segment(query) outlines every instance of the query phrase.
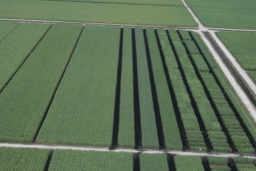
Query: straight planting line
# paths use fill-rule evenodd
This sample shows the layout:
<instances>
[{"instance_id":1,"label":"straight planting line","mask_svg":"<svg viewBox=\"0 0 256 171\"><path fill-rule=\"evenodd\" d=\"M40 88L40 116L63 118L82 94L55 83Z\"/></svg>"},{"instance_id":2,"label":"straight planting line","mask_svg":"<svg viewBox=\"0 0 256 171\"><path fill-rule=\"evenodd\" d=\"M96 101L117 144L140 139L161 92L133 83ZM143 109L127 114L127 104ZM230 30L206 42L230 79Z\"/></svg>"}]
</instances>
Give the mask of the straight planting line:
<instances>
[{"instance_id":1,"label":"straight planting line","mask_svg":"<svg viewBox=\"0 0 256 171\"><path fill-rule=\"evenodd\" d=\"M28 144L8 143L0 143L0 147L15 148L29 148L47 150L66 150L83 151L87 151L106 152L114 152L137 153L156 154L167 154L185 156L194 156L205 157L210 156L228 158L242 157L245 158L256 159L256 156L244 155L235 154L229 153L215 153L195 152L187 152L183 151L167 150L155 150L151 149L146 151L133 149L120 148L113 150L111 150L107 147L96 147L76 146L70 146L54 145L50 145L32 144Z\"/></svg>"},{"instance_id":2,"label":"straight planting line","mask_svg":"<svg viewBox=\"0 0 256 171\"><path fill-rule=\"evenodd\" d=\"M210 43L202 32L198 32L200 35L202 39L209 49L213 56L216 61L225 75L228 79L230 83L233 87L236 92L240 98L242 102L243 102L247 109L250 113L256 123L256 111L253 105L244 92L235 80L233 76L232 75L229 70L223 62L215 50L211 45ZM211 35L215 35L213 31L209 31ZM221 49L224 47L220 47Z\"/></svg>"},{"instance_id":3,"label":"straight planting line","mask_svg":"<svg viewBox=\"0 0 256 171\"><path fill-rule=\"evenodd\" d=\"M165 28L182 29L192 31L206 31L210 30L221 31L227 31L246 32L256 32L256 30L245 29L241 29L223 28L205 27L203 26L189 7L186 7L191 10L190 11L192 16L196 21L199 26L200 24L200 27L187 27L177 26L159 25L149 25L131 24L120 24L104 23L86 22L65 21L49 20L40 20L22 19L16 19L0 18L0 21L16 22L25 23L33 23L52 24L74 24L87 25L106 26L115 26L126 27L124 26L131 27L138 27L157 28ZM201 26L201 30L200 28Z\"/></svg>"}]
</instances>

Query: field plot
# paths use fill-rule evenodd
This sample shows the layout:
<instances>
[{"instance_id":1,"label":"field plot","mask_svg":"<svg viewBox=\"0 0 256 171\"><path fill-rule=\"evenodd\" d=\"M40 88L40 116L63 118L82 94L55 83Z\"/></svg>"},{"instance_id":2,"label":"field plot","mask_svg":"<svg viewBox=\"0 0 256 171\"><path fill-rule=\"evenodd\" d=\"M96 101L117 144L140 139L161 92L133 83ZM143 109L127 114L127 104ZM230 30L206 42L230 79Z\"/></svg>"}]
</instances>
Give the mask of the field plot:
<instances>
[{"instance_id":1,"label":"field plot","mask_svg":"<svg viewBox=\"0 0 256 171\"><path fill-rule=\"evenodd\" d=\"M167 158L165 154L152 154L154 155L147 154L143 154L143 153L139 155L140 169L140 171L153 171L157 170L166 171L170 170L168 168Z\"/></svg>"},{"instance_id":2,"label":"field plot","mask_svg":"<svg viewBox=\"0 0 256 171\"><path fill-rule=\"evenodd\" d=\"M119 115L119 119L118 140L118 145L124 147L131 147L131 148L135 146L135 138L134 124L135 126L134 120L135 122L134 115L134 101L133 80L133 64L132 43L132 32L130 28L124 28L123 33L123 41L121 44L123 45L122 50L122 60L121 81L120 94Z\"/></svg>"},{"instance_id":3,"label":"field plot","mask_svg":"<svg viewBox=\"0 0 256 171\"><path fill-rule=\"evenodd\" d=\"M85 145L89 146L94 145L107 146L111 145L112 137L113 122L114 114L115 94L117 71L120 29L116 27L96 27L85 27L77 45L67 69L58 89L48 114L37 139L37 142L43 143L68 144Z\"/></svg>"},{"instance_id":4,"label":"field plot","mask_svg":"<svg viewBox=\"0 0 256 171\"><path fill-rule=\"evenodd\" d=\"M51 0L54 1L74 1L79 2L96 3L105 3L109 4L107 3L124 4L132 4L143 5L141 4L146 5L168 5L183 6L182 2L179 0L157 0L159 1L151 0Z\"/></svg>"},{"instance_id":5,"label":"field plot","mask_svg":"<svg viewBox=\"0 0 256 171\"><path fill-rule=\"evenodd\" d=\"M221 8L237 8L242 9L240 8L247 9L256 9L256 1L252 0L242 0L244 1L238 0L224 0L226 1L220 0L213 0L215 1L207 0L186 0L186 1L189 6L201 7L205 7L214 8L212 7Z\"/></svg>"},{"instance_id":6,"label":"field plot","mask_svg":"<svg viewBox=\"0 0 256 171\"><path fill-rule=\"evenodd\" d=\"M38 128L50 102L54 91L56 87L73 49L82 26L66 25L54 25L44 37L43 39L30 55L26 61L19 69L8 84L3 90L0 95L0 117L1 115L0 127L1 131L0 136L0 141L30 142L34 139Z\"/></svg>"},{"instance_id":7,"label":"field plot","mask_svg":"<svg viewBox=\"0 0 256 171\"><path fill-rule=\"evenodd\" d=\"M1 166L0 170L3 171L9 170L10 171L14 170L18 171L25 171L23 170L30 171L44 171L45 166L50 152L47 150L29 149L25 149L19 148L21 149L11 148L0 148L0 166Z\"/></svg>"},{"instance_id":8,"label":"field plot","mask_svg":"<svg viewBox=\"0 0 256 171\"><path fill-rule=\"evenodd\" d=\"M6 30L4 34L8 34L0 43L0 47L8 43L18 45L22 43L21 39L15 42L13 37L26 31L22 29L31 28L31 42L23 46L28 48L22 57L16 56L21 62L11 66L13 71L9 73L9 80L0 94L1 131L0 136L0 142L30 142L44 144L63 144L85 146L155 149L179 150L205 152L237 152L241 154L254 154L255 150L256 130L256 124L251 122L250 117L223 74L197 33L179 30L173 30L102 26L90 26L55 24L21 24L10 28L16 27L9 35Z\"/></svg>"},{"instance_id":9,"label":"field plot","mask_svg":"<svg viewBox=\"0 0 256 171\"><path fill-rule=\"evenodd\" d=\"M256 81L256 61L255 56L256 50L254 45L256 42L256 34L254 33L234 32L217 32L217 35L229 50L236 59L240 65L244 68L254 81L255 83Z\"/></svg>"},{"instance_id":10,"label":"field plot","mask_svg":"<svg viewBox=\"0 0 256 171\"><path fill-rule=\"evenodd\" d=\"M97 171L101 170L108 171L120 171L118 170L127 171L132 171L133 169L133 162L132 153L126 153L104 152L93 152L65 151L54 151L53 154L51 162L50 161L49 171L61 171L80 170L84 170Z\"/></svg>"},{"instance_id":11,"label":"field plot","mask_svg":"<svg viewBox=\"0 0 256 171\"><path fill-rule=\"evenodd\" d=\"M83 22L102 23L125 24L155 25L182 26L188 26L193 27L197 26L195 22L188 12L185 7L179 6L168 6L146 5L118 4L87 3L73 2L48 1L18 0L10 1L1 0L0 13L0 18L4 18L13 19L11 18L20 19L43 20L49 20Z\"/></svg>"},{"instance_id":12,"label":"field plot","mask_svg":"<svg viewBox=\"0 0 256 171\"><path fill-rule=\"evenodd\" d=\"M43 36L50 26L51 25L31 24L5 23L1 23L0 26L1 29L0 34L0 70L0 91L2 90L16 70L22 63L40 40Z\"/></svg>"},{"instance_id":13,"label":"field plot","mask_svg":"<svg viewBox=\"0 0 256 171\"><path fill-rule=\"evenodd\" d=\"M222 28L245 29L256 29L256 25L254 21L254 19L256 16L255 10L256 8L256 2L253 0L247 0L243 1L237 0L227 0L223 1L219 0L215 1L207 0L186 0L187 4L191 7L193 11L204 25L210 27Z\"/></svg>"},{"instance_id":14,"label":"field plot","mask_svg":"<svg viewBox=\"0 0 256 171\"><path fill-rule=\"evenodd\" d=\"M43 171L47 170L52 171L87 170L94 171L102 170L107 171L118 171L122 170L127 171L132 171L136 170L145 171L153 171L157 170L166 171L170 170L181 171L187 171L188 167L192 171L232 171L236 170L240 171L252 171L256 168L254 163L255 161L251 159L239 157L233 158L209 157L181 156L175 156L168 154L157 154L135 153L111 152L79 151L69 150L52 150L54 151L37 149L17 148L0 148L0 157L1 171L10 170L14 170L21 171L25 170L30 171Z\"/></svg>"}]
</instances>

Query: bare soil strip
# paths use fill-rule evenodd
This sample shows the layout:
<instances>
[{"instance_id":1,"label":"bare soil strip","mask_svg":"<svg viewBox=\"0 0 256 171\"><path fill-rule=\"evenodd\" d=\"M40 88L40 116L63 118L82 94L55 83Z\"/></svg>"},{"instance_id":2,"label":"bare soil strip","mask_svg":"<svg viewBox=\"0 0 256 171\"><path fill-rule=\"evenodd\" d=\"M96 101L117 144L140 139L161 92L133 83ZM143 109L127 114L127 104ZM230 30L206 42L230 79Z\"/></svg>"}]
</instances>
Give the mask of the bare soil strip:
<instances>
[{"instance_id":1,"label":"bare soil strip","mask_svg":"<svg viewBox=\"0 0 256 171\"><path fill-rule=\"evenodd\" d=\"M113 150L111 150L107 147L94 147L78 146L74 146L54 145L50 145L30 144L24 144L6 143L0 143L0 147L17 148L32 148L36 149L53 150L66 150L85 151L89 151L108 152L117 152L134 153L138 153L157 154L165 153L173 155L190 156L194 156L205 157L210 156L228 158L242 157L245 158L256 159L256 156L243 155L231 153L209 153L201 152L203 153L195 152L175 151L169 150L171 151L159 150L149 149L140 151L140 150L124 148L120 148Z\"/></svg>"}]
</instances>

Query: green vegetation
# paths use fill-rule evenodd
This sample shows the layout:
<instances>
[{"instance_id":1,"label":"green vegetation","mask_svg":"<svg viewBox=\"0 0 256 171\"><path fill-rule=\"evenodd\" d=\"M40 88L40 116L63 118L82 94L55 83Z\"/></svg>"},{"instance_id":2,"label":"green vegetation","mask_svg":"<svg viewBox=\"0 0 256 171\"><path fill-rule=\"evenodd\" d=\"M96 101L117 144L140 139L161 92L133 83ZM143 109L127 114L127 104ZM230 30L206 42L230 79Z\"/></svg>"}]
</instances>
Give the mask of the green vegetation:
<instances>
[{"instance_id":1,"label":"green vegetation","mask_svg":"<svg viewBox=\"0 0 256 171\"><path fill-rule=\"evenodd\" d=\"M50 25L34 24L18 24L3 22L0 25L0 60L0 90L2 90L5 85L15 72L17 69L26 58L37 43L41 38L45 32L46 32ZM1 42L1 37L4 38ZM5 35L9 33L10 32L12 32L8 35ZM6 36L5 38L3 37Z\"/></svg>"},{"instance_id":2,"label":"green vegetation","mask_svg":"<svg viewBox=\"0 0 256 171\"><path fill-rule=\"evenodd\" d=\"M202 7L215 8L215 9L219 8L223 8L230 9L228 8L243 9L248 9L248 10L252 9L256 9L256 1L252 0L242 0L244 1L238 0L224 0L226 1L220 0L213 0L215 1L209 0L186 0L186 3L190 6Z\"/></svg>"},{"instance_id":3,"label":"green vegetation","mask_svg":"<svg viewBox=\"0 0 256 171\"><path fill-rule=\"evenodd\" d=\"M157 171L155 170L163 171L167 171L169 170L167 160L166 154L147 154L143 153L141 154L140 155L140 171Z\"/></svg>"},{"instance_id":4,"label":"green vegetation","mask_svg":"<svg viewBox=\"0 0 256 171\"><path fill-rule=\"evenodd\" d=\"M136 46L137 67L138 73L138 81L140 112L141 123L142 141L142 146L145 148L155 148L159 147L158 142L158 137L156 125L154 108L153 103L152 96L150 79L149 75L148 64L144 40L143 31L141 28L135 28Z\"/></svg>"},{"instance_id":5,"label":"green vegetation","mask_svg":"<svg viewBox=\"0 0 256 171\"><path fill-rule=\"evenodd\" d=\"M108 3L106 4L110 3L123 4L135 4L142 5L140 4L151 5L176 5L183 6L182 2L178 0L157 0L159 1L151 0L52 0L55 1L73 1L80 2L97 3Z\"/></svg>"},{"instance_id":6,"label":"green vegetation","mask_svg":"<svg viewBox=\"0 0 256 171\"><path fill-rule=\"evenodd\" d=\"M182 148L182 144L175 114L173 107L168 85L165 74L161 58L156 39L155 33L153 29L148 29L146 30L147 36L149 49L151 60L153 72L154 80L156 88L157 94L157 100L158 100L161 117L162 124L165 143L166 148L169 149L181 150Z\"/></svg>"},{"instance_id":7,"label":"green vegetation","mask_svg":"<svg viewBox=\"0 0 256 171\"><path fill-rule=\"evenodd\" d=\"M184 57L180 59L182 67L183 70L189 86L191 92L194 99L200 115L204 124L206 130L211 143L214 150L217 151L221 151L230 152L230 149L225 136L224 132L222 132L222 129L217 118L209 100L204 90L204 88L197 75L195 69L192 64L190 60L188 55L184 55ZM190 41L185 41L185 44L188 50L189 55L199 54L199 51L193 41L189 40ZM202 72L204 75L211 76L211 74L207 72ZM205 63L202 59L201 62Z\"/></svg>"},{"instance_id":8,"label":"green vegetation","mask_svg":"<svg viewBox=\"0 0 256 171\"><path fill-rule=\"evenodd\" d=\"M10 22L6 23L8 22L0 22L0 42L12 32L19 24L20 23L14 23Z\"/></svg>"},{"instance_id":9,"label":"green vegetation","mask_svg":"<svg viewBox=\"0 0 256 171\"><path fill-rule=\"evenodd\" d=\"M234 158L233 160L235 164L238 171L246 171L244 170L249 171L254 171L256 169L255 165L254 165L252 160L247 158L241 158L237 157L239 158Z\"/></svg>"},{"instance_id":10,"label":"green vegetation","mask_svg":"<svg viewBox=\"0 0 256 171\"><path fill-rule=\"evenodd\" d=\"M49 20L74 21L101 23L128 24L158 25L179 26L197 26L195 22L185 7L168 6L146 5L138 5L116 4L92 3L65 2L55 1L44 1L22 0L16 0L12 1L6 0L1 0L0 13L1 18L13 18L26 19Z\"/></svg>"},{"instance_id":11,"label":"green vegetation","mask_svg":"<svg viewBox=\"0 0 256 171\"><path fill-rule=\"evenodd\" d=\"M193 12L194 12L202 23L204 25L209 27L222 28L244 29L256 29L256 24L253 16L255 16L255 10L241 9L240 8L238 13L238 9L234 8L212 8L214 7L209 8L197 7L192 7Z\"/></svg>"},{"instance_id":12,"label":"green vegetation","mask_svg":"<svg viewBox=\"0 0 256 171\"><path fill-rule=\"evenodd\" d=\"M27 171L44 171L45 165L47 161L49 153L49 151L47 150L30 149L16 148L0 148L0 160L1 166L0 170L3 171L22 171L26 170Z\"/></svg>"},{"instance_id":13,"label":"green vegetation","mask_svg":"<svg viewBox=\"0 0 256 171\"><path fill-rule=\"evenodd\" d=\"M14 142L31 142L35 135L49 103L50 103L52 96L73 49L79 33L81 26L69 25L54 25L41 42L18 71L0 95L0 131L1 129L0 138L1 141Z\"/></svg>"},{"instance_id":14,"label":"green vegetation","mask_svg":"<svg viewBox=\"0 0 256 171\"><path fill-rule=\"evenodd\" d=\"M200 157L186 156L187 157L183 156L175 156L174 158L174 162L176 167L176 171L187 171L189 167L189 170L191 171L204 171L203 165L202 164L201 159Z\"/></svg>"},{"instance_id":15,"label":"green vegetation","mask_svg":"<svg viewBox=\"0 0 256 171\"><path fill-rule=\"evenodd\" d=\"M56 150L53 154L51 162L50 161L49 171L60 171L81 170L100 171L104 170L105 171L131 171L133 168L133 161L132 154L130 153L125 153L105 152L83 151L74 151L66 150L60 151Z\"/></svg>"},{"instance_id":16,"label":"green vegetation","mask_svg":"<svg viewBox=\"0 0 256 171\"><path fill-rule=\"evenodd\" d=\"M256 60L255 56L256 50L254 45L256 42L256 34L252 32L217 32L217 35L228 49L236 59L239 64L245 69L254 81L255 83L256 81L256 76L255 78L256 72Z\"/></svg>"},{"instance_id":17,"label":"green vegetation","mask_svg":"<svg viewBox=\"0 0 256 171\"><path fill-rule=\"evenodd\" d=\"M231 108L226 98L220 89L220 88L213 76L206 72L202 73L200 72L203 80L211 96L219 114L220 114L224 124L228 131L230 136L239 152L244 153L254 153L254 150L247 136L243 130L240 124L236 118L234 111ZM210 63L213 67L213 71L216 76L225 90L230 99L238 113L247 127L255 142L255 122L253 122L250 115L247 110L243 108L243 105L239 99L239 101L233 89L227 87L231 87L231 86L214 60L210 59L212 58L211 54L207 53L206 48L198 34L192 33L192 34L205 56L206 61Z\"/></svg>"},{"instance_id":18,"label":"green vegetation","mask_svg":"<svg viewBox=\"0 0 256 171\"><path fill-rule=\"evenodd\" d=\"M188 94L182 78L174 52L172 50L170 43L168 39L167 34L164 30L160 29L158 29L158 35L160 40L161 46L163 52L169 75L175 95L177 103L181 117L184 127L187 138L187 141L191 150L200 151L206 151L206 148L202 134L200 130L199 125L192 106L191 105L191 101ZM184 49L175 30L169 30L170 36L171 34L172 43L175 44L176 48L179 49L184 50Z\"/></svg>"},{"instance_id":19,"label":"green vegetation","mask_svg":"<svg viewBox=\"0 0 256 171\"><path fill-rule=\"evenodd\" d=\"M37 142L44 143L63 144L67 144L103 146L111 146L114 113L115 95L117 72L118 57L120 28L116 27L103 27L89 26L85 27L67 68L64 76L60 84L41 130L37 139Z\"/></svg>"},{"instance_id":20,"label":"green vegetation","mask_svg":"<svg viewBox=\"0 0 256 171\"><path fill-rule=\"evenodd\" d=\"M196 67L199 71L200 72L208 72L210 71L202 56L199 54L192 54L192 56L191 56L196 66Z\"/></svg>"},{"instance_id":21,"label":"green vegetation","mask_svg":"<svg viewBox=\"0 0 256 171\"><path fill-rule=\"evenodd\" d=\"M254 82L255 84L256 82L256 72L252 71L247 71L248 74Z\"/></svg>"},{"instance_id":22,"label":"green vegetation","mask_svg":"<svg viewBox=\"0 0 256 171\"><path fill-rule=\"evenodd\" d=\"M211 169L213 171L231 171L228 165L228 162L226 158L216 157L208 157L208 161Z\"/></svg>"},{"instance_id":23,"label":"green vegetation","mask_svg":"<svg viewBox=\"0 0 256 171\"><path fill-rule=\"evenodd\" d=\"M123 48L122 61L121 82L120 103L119 123L118 140L118 145L124 147L134 147L135 144L134 141L135 136L134 131L135 133L134 124L134 107L133 86L133 62L132 45L132 41L131 28L124 28L123 41Z\"/></svg>"},{"instance_id":24,"label":"green vegetation","mask_svg":"<svg viewBox=\"0 0 256 171\"><path fill-rule=\"evenodd\" d=\"M255 56L256 50L254 45L256 42L256 34L252 32L216 32L217 35L221 40L224 44L229 50L236 58L237 60L245 70L251 70L256 71L256 60Z\"/></svg>"},{"instance_id":25,"label":"green vegetation","mask_svg":"<svg viewBox=\"0 0 256 171\"><path fill-rule=\"evenodd\" d=\"M209 0L186 0L187 4L191 7L193 11L197 16L202 23L204 25L210 27L222 28L245 29L255 29L256 27L256 23L254 22L256 5L256 1L254 0L242 0L244 1L238 0L213 0L215 1Z\"/></svg>"}]
</instances>

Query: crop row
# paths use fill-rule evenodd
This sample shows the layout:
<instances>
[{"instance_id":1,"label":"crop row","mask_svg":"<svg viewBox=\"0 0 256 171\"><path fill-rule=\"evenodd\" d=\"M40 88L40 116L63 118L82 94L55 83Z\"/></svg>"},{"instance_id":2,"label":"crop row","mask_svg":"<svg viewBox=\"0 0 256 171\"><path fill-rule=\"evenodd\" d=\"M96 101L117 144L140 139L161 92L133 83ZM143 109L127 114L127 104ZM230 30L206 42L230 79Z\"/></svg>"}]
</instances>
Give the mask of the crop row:
<instances>
[{"instance_id":1,"label":"crop row","mask_svg":"<svg viewBox=\"0 0 256 171\"><path fill-rule=\"evenodd\" d=\"M68 25L10 24L0 29L0 48L5 50L1 53L4 64L10 68L0 78L3 82L0 97L0 127L0 142L28 142L96 146L108 146L154 148L164 148L172 150L210 151L227 152L254 153L256 135L254 125L250 123L248 112L244 109L221 71L197 34L185 31L154 29L107 27ZM27 35L26 29L30 31L31 37ZM5 48L9 44L14 46ZM15 41L15 37L20 38ZM17 48L17 52L12 49Z\"/></svg>"},{"instance_id":2,"label":"crop row","mask_svg":"<svg viewBox=\"0 0 256 171\"><path fill-rule=\"evenodd\" d=\"M32 171L36 170L41 171L46 170L51 171L86 170L95 171L102 170L109 171L107 170L116 171L120 170L131 171L153 171L157 170L162 171L187 171L188 169L192 171L213 171L217 170L228 171L241 170L252 171L256 168L254 163L255 161L251 159L238 157L236 158L210 157L184 156L165 154L128 153L118 152L105 152L85 151L63 150L54 150L52 151L46 150L19 148L0 148L1 170L21 170Z\"/></svg>"}]
</instances>

